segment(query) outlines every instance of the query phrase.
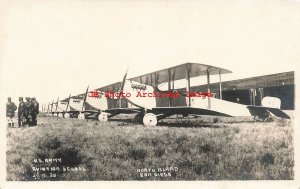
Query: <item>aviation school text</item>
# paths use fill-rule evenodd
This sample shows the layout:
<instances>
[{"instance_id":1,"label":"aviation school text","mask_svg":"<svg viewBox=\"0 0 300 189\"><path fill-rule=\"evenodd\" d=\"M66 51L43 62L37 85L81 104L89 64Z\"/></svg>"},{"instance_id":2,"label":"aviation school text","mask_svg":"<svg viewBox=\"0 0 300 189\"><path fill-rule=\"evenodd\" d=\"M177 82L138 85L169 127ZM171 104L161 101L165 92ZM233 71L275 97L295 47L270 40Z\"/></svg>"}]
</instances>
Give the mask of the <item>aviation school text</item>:
<instances>
[{"instance_id":1,"label":"aviation school text","mask_svg":"<svg viewBox=\"0 0 300 189\"><path fill-rule=\"evenodd\" d=\"M136 97L145 97L164 98L178 98L181 96L179 92L151 92L149 93L137 91ZM132 96L131 93L125 92L118 92L106 91L105 93L101 93L98 91L92 91L90 92L89 93L89 97L99 98L103 95L107 98L128 98ZM202 98L211 97L213 96L212 93L208 92L189 92L185 94L187 98L188 97L200 97Z\"/></svg>"}]
</instances>

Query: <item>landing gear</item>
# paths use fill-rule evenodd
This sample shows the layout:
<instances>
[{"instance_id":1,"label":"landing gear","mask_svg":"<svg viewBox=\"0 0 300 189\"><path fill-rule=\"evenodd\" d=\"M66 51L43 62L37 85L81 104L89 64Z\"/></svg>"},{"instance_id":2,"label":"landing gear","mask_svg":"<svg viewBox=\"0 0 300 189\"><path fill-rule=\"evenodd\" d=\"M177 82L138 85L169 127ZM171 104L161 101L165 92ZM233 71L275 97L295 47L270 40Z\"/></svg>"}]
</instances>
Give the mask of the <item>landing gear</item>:
<instances>
[{"instance_id":1,"label":"landing gear","mask_svg":"<svg viewBox=\"0 0 300 189\"><path fill-rule=\"evenodd\" d=\"M64 116L64 118L68 118L66 119L70 118L70 114L69 113L65 113Z\"/></svg>"},{"instance_id":2,"label":"landing gear","mask_svg":"<svg viewBox=\"0 0 300 189\"><path fill-rule=\"evenodd\" d=\"M266 122L272 120L273 117L269 116L254 116L254 118L253 116L254 120L262 122Z\"/></svg>"},{"instance_id":3,"label":"landing gear","mask_svg":"<svg viewBox=\"0 0 300 189\"><path fill-rule=\"evenodd\" d=\"M254 116L254 118L255 120L264 122L268 121L272 119L271 114L267 111L263 113L262 113L259 115Z\"/></svg>"},{"instance_id":4,"label":"landing gear","mask_svg":"<svg viewBox=\"0 0 300 189\"><path fill-rule=\"evenodd\" d=\"M158 117L154 114L152 113L149 113L145 114L145 115L143 119L143 122L145 126L156 126L158 121L157 118Z\"/></svg>"},{"instance_id":5,"label":"landing gear","mask_svg":"<svg viewBox=\"0 0 300 189\"><path fill-rule=\"evenodd\" d=\"M99 117L98 115L98 120L101 122L107 122L108 120L108 115L105 113L100 113Z\"/></svg>"},{"instance_id":6,"label":"landing gear","mask_svg":"<svg viewBox=\"0 0 300 189\"><path fill-rule=\"evenodd\" d=\"M58 117L62 118L64 116L62 115L64 114L60 113L59 112Z\"/></svg>"},{"instance_id":7,"label":"landing gear","mask_svg":"<svg viewBox=\"0 0 300 189\"><path fill-rule=\"evenodd\" d=\"M182 114L183 118L187 117L189 115L187 114Z\"/></svg>"},{"instance_id":8,"label":"landing gear","mask_svg":"<svg viewBox=\"0 0 300 189\"><path fill-rule=\"evenodd\" d=\"M82 113L81 112L78 116L78 119L85 119L85 115Z\"/></svg>"},{"instance_id":9,"label":"landing gear","mask_svg":"<svg viewBox=\"0 0 300 189\"><path fill-rule=\"evenodd\" d=\"M144 113L139 113L135 115L133 119L134 122L141 124L143 124L143 121Z\"/></svg>"}]
</instances>

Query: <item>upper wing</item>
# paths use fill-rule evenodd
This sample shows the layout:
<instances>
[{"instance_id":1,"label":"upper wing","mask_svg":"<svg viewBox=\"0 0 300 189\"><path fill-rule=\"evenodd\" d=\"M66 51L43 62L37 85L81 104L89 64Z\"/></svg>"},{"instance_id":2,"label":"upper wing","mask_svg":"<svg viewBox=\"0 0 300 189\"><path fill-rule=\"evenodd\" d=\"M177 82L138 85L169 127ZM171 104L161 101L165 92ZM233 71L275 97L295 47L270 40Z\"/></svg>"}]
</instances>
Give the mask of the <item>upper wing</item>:
<instances>
[{"instance_id":1,"label":"upper wing","mask_svg":"<svg viewBox=\"0 0 300 189\"><path fill-rule=\"evenodd\" d=\"M172 67L157 71L149 73L139 76L128 79L134 81L135 81L140 83L149 85L154 86L154 82L156 84L160 84L172 79L177 80L183 79L186 78L187 70L190 78L204 75L208 75L207 74L208 71L210 75L221 74L232 73L232 72L226 69L221 68L197 63L187 63L183 64Z\"/></svg>"}]
</instances>

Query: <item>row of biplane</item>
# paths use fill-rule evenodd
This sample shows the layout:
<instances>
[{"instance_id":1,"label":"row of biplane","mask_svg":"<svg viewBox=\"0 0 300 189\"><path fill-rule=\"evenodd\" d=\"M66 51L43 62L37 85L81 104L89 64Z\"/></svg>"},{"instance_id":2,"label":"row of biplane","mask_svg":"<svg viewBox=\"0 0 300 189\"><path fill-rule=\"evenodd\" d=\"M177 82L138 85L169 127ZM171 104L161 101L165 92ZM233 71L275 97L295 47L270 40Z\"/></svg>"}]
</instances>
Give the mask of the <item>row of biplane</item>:
<instances>
[{"instance_id":1,"label":"row of biplane","mask_svg":"<svg viewBox=\"0 0 300 189\"><path fill-rule=\"evenodd\" d=\"M110 118L119 114L135 114L146 126L155 126L159 120L175 114L181 114L185 116L189 114L224 116L254 116L264 119L273 116L290 119L280 108L280 99L273 97L264 97L262 100L262 106L258 106L246 105L222 100L222 89L221 74L233 73L231 71L213 66L195 63L186 63L180 65L128 79L126 73L122 81L90 91L88 87L85 93L75 96L70 96L66 99L50 103L43 107L43 111L47 113L47 115L68 118L91 119L97 119L105 123ZM200 98L196 96L189 95L191 86L191 78L202 76L206 76L207 84L207 94L210 94L210 77L215 75L219 76L219 93L218 97L213 95L206 98ZM136 95L141 92L145 93L164 92L172 92L178 94L177 98L168 97L162 98L145 97L141 98ZM185 88L175 88L175 82L185 80ZM116 96L105 95L108 91L111 93L128 93L132 95ZM167 89L163 90L159 87L163 84L167 84Z\"/></svg>"}]
</instances>

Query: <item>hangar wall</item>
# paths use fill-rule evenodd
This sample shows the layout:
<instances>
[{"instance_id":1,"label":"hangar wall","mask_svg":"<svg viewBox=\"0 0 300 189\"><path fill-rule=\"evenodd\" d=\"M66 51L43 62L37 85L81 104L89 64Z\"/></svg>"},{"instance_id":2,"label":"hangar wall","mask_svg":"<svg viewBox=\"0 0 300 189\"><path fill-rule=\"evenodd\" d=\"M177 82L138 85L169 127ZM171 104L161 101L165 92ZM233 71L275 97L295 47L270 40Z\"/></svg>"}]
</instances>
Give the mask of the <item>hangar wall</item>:
<instances>
[{"instance_id":1,"label":"hangar wall","mask_svg":"<svg viewBox=\"0 0 300 189\"><path fill-rule=\"evenodd\" d=\"M286 72L280 73L248 78L237 80L222 82L222 98L232 102L236 102L247 105L261 105L261 99L266 96L270 96L280 98L281 102L281 109L286 110L293 110L294 108L295 91L294 76L294 72ZM216 97L219 98L219 83L213 83L209 86L212 93L215 93ZM208 86L206 85L197 86L191 87L191 91L206 91Z\"/></svg>"}]
</instances>

